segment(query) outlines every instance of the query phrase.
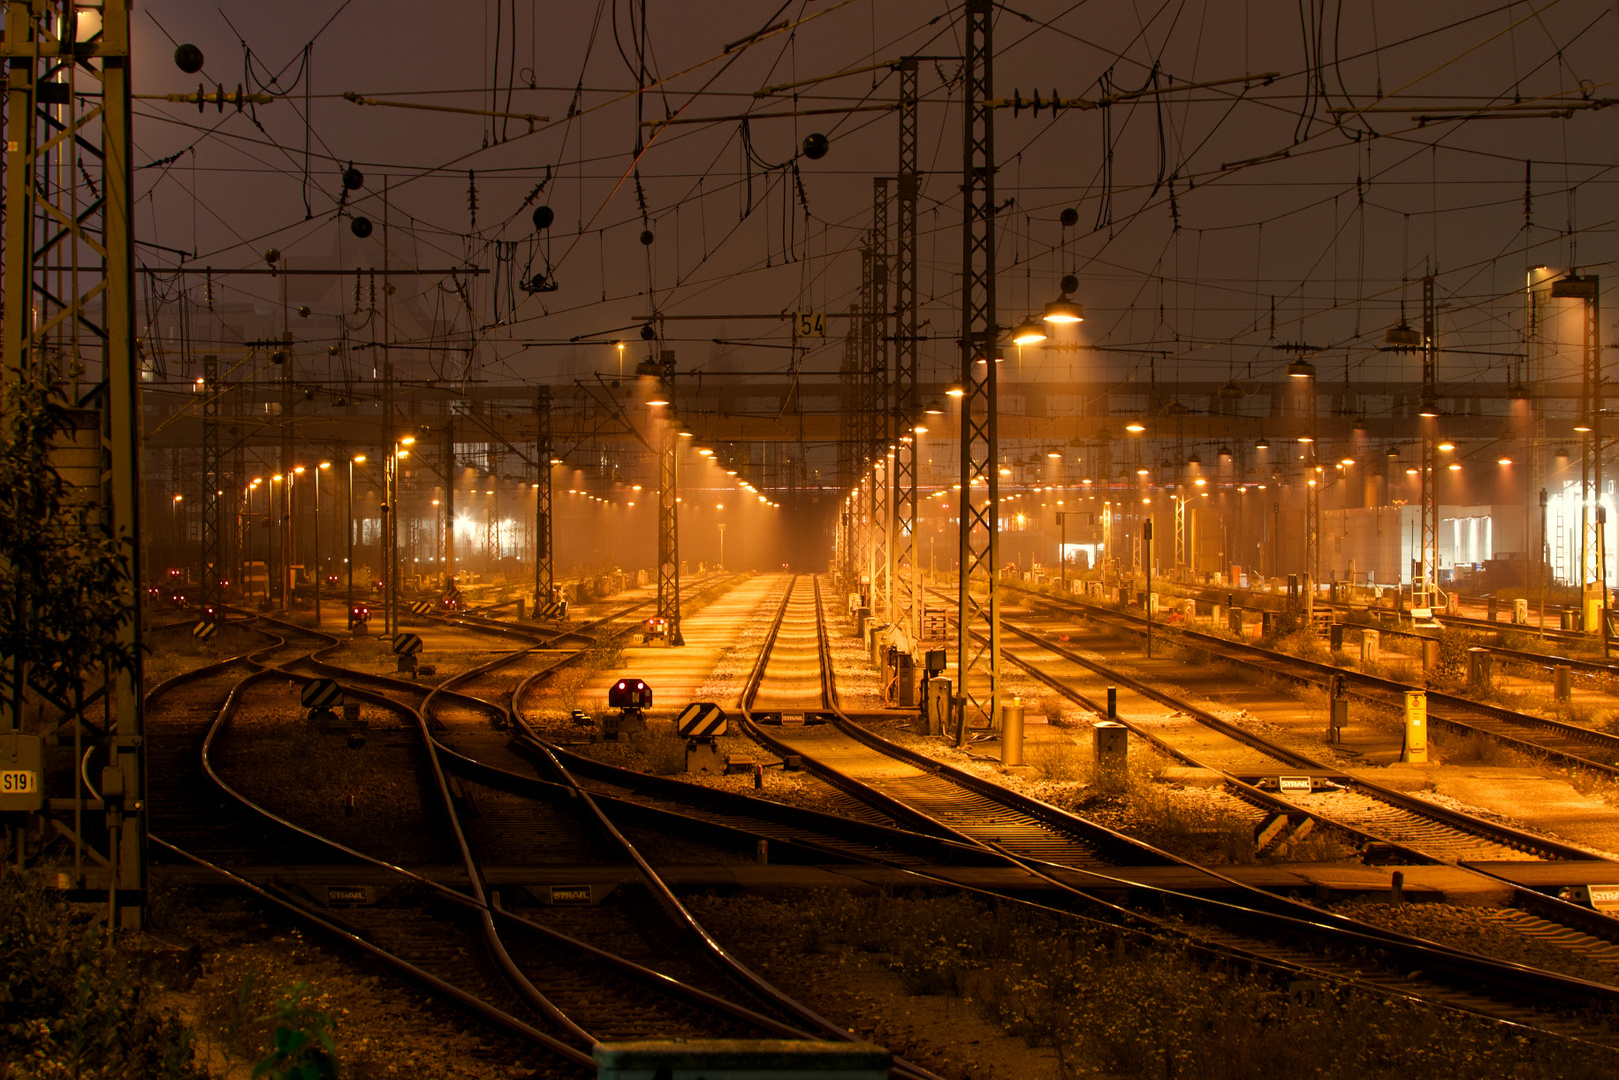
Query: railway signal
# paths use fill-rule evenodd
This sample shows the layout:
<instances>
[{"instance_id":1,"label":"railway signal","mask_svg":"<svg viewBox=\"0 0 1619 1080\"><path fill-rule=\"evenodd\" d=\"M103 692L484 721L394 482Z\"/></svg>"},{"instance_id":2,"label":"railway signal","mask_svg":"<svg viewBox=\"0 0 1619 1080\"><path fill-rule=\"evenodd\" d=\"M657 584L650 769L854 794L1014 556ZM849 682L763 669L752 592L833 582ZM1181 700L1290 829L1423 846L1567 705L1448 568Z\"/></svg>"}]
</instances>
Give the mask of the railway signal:
<instances>
[{"instance_id":1,"label":"railway signal","mask_svg":"<svg viewBox=\"0 0 1619 1080\"><path fill-rule=\"evenodd\" d=\"M624 678L619 680L608 690L608 708L621 710L617 715L607 717L604 722L604 736L611 736L617 741L623 741L631 734L645 734L646 728L644 710L652 705L653 697L651 687L639 678Z\"/></svg>"}]
</instances>

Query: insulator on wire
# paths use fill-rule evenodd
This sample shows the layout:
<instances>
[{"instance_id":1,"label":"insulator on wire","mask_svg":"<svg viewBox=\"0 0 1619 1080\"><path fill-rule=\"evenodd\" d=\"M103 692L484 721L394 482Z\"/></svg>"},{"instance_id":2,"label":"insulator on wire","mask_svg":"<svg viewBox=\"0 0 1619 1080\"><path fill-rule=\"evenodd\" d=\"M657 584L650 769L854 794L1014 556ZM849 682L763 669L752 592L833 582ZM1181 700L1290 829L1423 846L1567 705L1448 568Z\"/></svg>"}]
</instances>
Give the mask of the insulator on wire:
<instances>
[{"instance_id":1,"label":"insulator on wire","mask_svg":"<svg viewBox=\"0 0 1619 1080\"><path fill-rule=\"evenodd\" d=\"M474 171L468 170L469 190L468 194L470 221L470 231L476 231L477 191Z\"/></svg>"}]
</instances>

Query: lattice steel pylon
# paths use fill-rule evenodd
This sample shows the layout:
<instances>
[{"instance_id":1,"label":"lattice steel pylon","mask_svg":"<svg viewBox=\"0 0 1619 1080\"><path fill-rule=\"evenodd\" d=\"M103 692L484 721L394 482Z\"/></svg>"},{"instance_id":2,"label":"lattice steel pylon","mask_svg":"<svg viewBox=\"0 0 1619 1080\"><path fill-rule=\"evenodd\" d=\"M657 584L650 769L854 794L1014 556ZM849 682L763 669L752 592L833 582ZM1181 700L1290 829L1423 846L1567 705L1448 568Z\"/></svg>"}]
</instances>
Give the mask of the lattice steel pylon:
<instances>
[{"instance_id":1,"label":"lattice steel pylon","mask_svg":"<svg viewBox=\"0 0 1619 1080\"><path fill-rule=\"evenodd\" d=\"M993 0L967 0L965 11L963 83L963 258L961 352L963 396L961 408L957 655L960 705L958 741L969 727L993 727L998 723L1000 699L999 492L996 369L998 333L995 288L993 109L989 106L993 84L992 28L994 8Z\"/></svg>"},{"instance_id":2,"label":"lattice steel pylon","mask_svg":"<svg viewBox=\"0 0 1619 1080\"><path fill-rule=\"evenodd\" d=\"M680 589L678 460L679 438L675 426L659 418L653 441L659 461L657 616L666 620L667 644L680 647L685 642L680 627ZM660 350L660 361L664 379L672 398L675 355L672 350Z\"/></svg>"},{"instance_id":3,"label":"lattice steel pylon","mask_svg":"<svg viewBox=\"0 0 1619 1080\"><path fill-rule=\"evenodd\" d=\"M893 622L914 651L921 626L921 591L918 578L915 526L917 506L917 449L913 427L917 420L916 383L918 348L916 281L916 224L918 189L918 62L914 57L900 60L899 155L897 185L893 307L894 342L891 393L893 407L892 430L895 437L889 551L892 586Z\"/></svg>"},{"instance_id":4,"label":"lattice steel pylon","mask_svg":"<svg viewBox=\"0 0 1619 1080\"><path fill-rule=\"evenodd\" d=\"M1185 540L1186 504L1184 496L1177 496L1173 498L1174 510L1174 552L1175 566L1177 573L1182 572L1185 567L1186 544Z\"/></svg>"},{"instance_id":5,"label":"lattice steel pylon","mask_svg":"<svg viewBox=\"0 0 1619 1080\"><path fill-rule=\"evenodd\" d=\"M217 624L219 615L223 534L221 516L223 482L220 447L220 406L223 390L218 377L218 357L214 353L202 357L203 389L202 505L200 531L202 621Z\"/></svg>"},{"instance_id":6,"label":"lattice steel pylon","mask_svg":"<svg viewBox=\"0 0 1619 1080\"><path fill-rule=\"evenodd\" d=\"M1602 422L1604 407L1604 390L1601 371L1600 316L1600 280L1597 275L1571 275L1552 281L1551 296L1557 299L1579 299L1582 303L1582 385L1580 421L1577 428L1581 433L1581 619L1587 619L1594 603L1597 608L1597 625L1583 627L1588 632L1604 631L1602 622L1608 606L1605 582L1605 509L1602 503Z\"/></svg>"},{"instance_id":7,"label":"lattice steel pylon","mask_svg":"<svg viewBox=\"0 0 1619 1080\"><path fill-rule=\"evenodd\" d=\"M551 391L549 387L537 387L535 409L536 417L535 456L537 475L535 486L536 505L535 520L535 610L552 601L554 589L554 569L552 521L553 505L551 474L552 470Z\"/></svg>"},{"instance_id":8,"label":"lattice steel pylon","mask_svg":"<svg viewBox=\"0 0 1619 1080\"><path fill-rule=\"evenodd\" d=\"M1439 605L1438 576L1438 475L1435 470L1437 454L1437 401L1436 384L1437 366L1436 313L1433 275L1427 275L1423 281L1422 337L1422 393L1419 415L1422 435L1420 548L1418 575L1413 581L1412 608L1431 611Z\"/></svg>"},{"instance_id":9,"label":"lattice steel pylon","mask_svg":"<svg viewBox=\"0 0 1619 1080\"><path fill-rule=\"evenodd\" d=\"M868 244L861 252L861 289L853 320L855 324L855 353L857 394L856 409L856 440L853 452L858 498L853 509L854 540L861 591L874 619L876 614L874 545L872 535L872 497L870 489L874 463L871 454L874 441L873 408L875 389L872 383L872 336L870 328L874 279L875 253Z\"/></svg>"},{"instance_id":10,"label":"lattice steel pylon","mask_svg":"<svg viewBox=\"0 0 1619 1080\"><path fill-rule=\"evenodd\" d=\"M128 553L130 576L119 589L130 618L117 630L117 645L133 656L130 670L114 672L106 697L110 718L101 778L102 805L91 814L75 768L69 789L56 792L46 805L60 807L59 795L84 819L85 831L68 831L80 865L108 867L101 881L119 927L139 928L146 913L146 803L141 672L139 436L138 366L134 331L129 0L108 0L94 11L62 0L10 0L6 6L3 54L8 62L4 198L4 319L0 321L0 380L12 382L24 375L49 377L48 357L56 351L76 370L88 360L102 369L99 492L77 492L97 507L110 536ZM109 827L105 852L94 852L85 837L93 820ZM0 733L16 732L23 717L0 709Z\"/></svg>"},{"instance_id":11,"label":"lattice steel pylon","mask_svg":"<svg viewBox=\"0 0 1619 1080\"><path fill-rule=\"evenodd\" d=\"M864 431L861 397L865 369L860 364L859 308L851 305L844 341L844 348L840 371L840 430L837 451L838 480L840 489L848 493L840 509L838 532L838 569L847 590L858 592L861 574L861 555L858 549L857 511L853 493L858 490L862 465L859 447Z\"/></svg>"},{"instance_id":12,"label":"lattice steel pylon","mask_svg":"<svg viewBox=\"0 0 1619 1080\"><path fill-rule=\"evenodd\" d=\"M868 415L867 452L872 472L869 511L873 618L880 624L892 624L892 565L890 559L891 499L892 469L888 458L891 418L887 336L888 294L888 178L878 176L873 183L873 216L870 239L871 262L869 295L864 322L870 395L862 404Z\"/></svg>"}]
</instances>

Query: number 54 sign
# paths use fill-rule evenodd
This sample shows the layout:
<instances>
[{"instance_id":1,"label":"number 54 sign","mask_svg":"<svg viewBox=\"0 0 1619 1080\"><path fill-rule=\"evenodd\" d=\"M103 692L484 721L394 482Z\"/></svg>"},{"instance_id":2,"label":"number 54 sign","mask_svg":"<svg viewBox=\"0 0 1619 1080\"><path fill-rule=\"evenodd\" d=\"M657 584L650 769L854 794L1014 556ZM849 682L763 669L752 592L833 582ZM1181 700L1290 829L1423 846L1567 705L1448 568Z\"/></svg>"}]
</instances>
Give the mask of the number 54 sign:
<instances>
[{"instance_id":1,"label":"number 54 sign","mask_svg":"<svg viewBox=\"0 0 1619 1080\"><path fill-rule=\"evenodd\" d=\"M827 337L826 316L824 311L816 312L795 312L795 337Z\"/></svg>"}]
</instances>

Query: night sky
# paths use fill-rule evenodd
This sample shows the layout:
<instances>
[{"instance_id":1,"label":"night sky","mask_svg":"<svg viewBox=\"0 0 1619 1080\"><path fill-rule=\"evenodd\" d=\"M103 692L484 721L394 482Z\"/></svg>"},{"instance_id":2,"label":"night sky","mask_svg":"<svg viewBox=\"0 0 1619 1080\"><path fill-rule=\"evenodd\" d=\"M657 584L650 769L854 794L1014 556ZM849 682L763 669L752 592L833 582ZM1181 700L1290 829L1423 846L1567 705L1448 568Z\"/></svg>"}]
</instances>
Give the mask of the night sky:
<instances>
[{"instance_id":1,"label":"night sky","mask_svg":"<svg viewBox=\"0 0 1619 1080\"><path fill-rule=\"evenodd\" d=\"M637 129L637 120L883 105L895 101L898 79L885 67L759 99L754 91L913 55L941 57L922 64L920 238L924 384L955 377L960 255L960 8L934 3L795 2L784 5L646 2L645 68L656 89L637 99L641 5L336 1L214 6L153 0L135 13L137 93L186 93L204 81L288 96L244 114L148 100L137 103L138 226L145 265L203 267L260 266L272 246L292 267L381 267L385 182L391 266L432 270L470 262L494 271L470 282L431 275L400 279L400 339L430 346L403 362L447 379L566 381L617 365L616 338L639 350L638 316L770 313L797 308L842 313L856 297L874 176L895 172L898 120L890 110ZM1321 379L1415 379L1417 360L1375 351L1405 297L1413 319L1423 273L1436 269L1446 348L1441 379L1502 381L1522 343L1522 274L1534 263L1606 274L1612 255L1614 115L1596 108L1549 116L1552 108L1611 95L1616 13L1606 0L1538 4L1094 3L1001 8L995 31L995 93L1085 98L1252 75L1254 82L1125 99L1106 108L996 114L1000 321L1010 324L1055 296L1062 273L1076 272L1087 315L1077 339L1112 352L1025 352L1020 376L1110 383L1242 380L1252 393L1291 359L1274 341L1316 345ZM781 322L670 322L682 370L783 369L787 334ZM355 313L353 281L294 280L291 299L314 309L299 334L316 344L372 340L374 329ZM341 94L551 117L543 123L350 103ZM280 300L276 282L216 274L214 298ZM200 45L208 61L198 77L178 71L171 56L179 41ZM836 335L806 359L809 370L835 370L843 349ZM797 156L807 133L827 133L832 150L818 161ZM1492 110L1462 122L1412 118L1458 107ZM366 181L344 201L340 173L352 162ZM170 306L144 301L143 324L172 319ZM557 290L529 295L518 284L548 274ZM726 47L785 21L793 25L726 53ZM550 206L555 223L537 232L532 211ZM349 227L360 214L376 227L363 241ZM203 282L190 274L179 285L198 300Z\"/></svg>"}]
</instances>

